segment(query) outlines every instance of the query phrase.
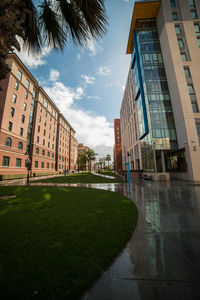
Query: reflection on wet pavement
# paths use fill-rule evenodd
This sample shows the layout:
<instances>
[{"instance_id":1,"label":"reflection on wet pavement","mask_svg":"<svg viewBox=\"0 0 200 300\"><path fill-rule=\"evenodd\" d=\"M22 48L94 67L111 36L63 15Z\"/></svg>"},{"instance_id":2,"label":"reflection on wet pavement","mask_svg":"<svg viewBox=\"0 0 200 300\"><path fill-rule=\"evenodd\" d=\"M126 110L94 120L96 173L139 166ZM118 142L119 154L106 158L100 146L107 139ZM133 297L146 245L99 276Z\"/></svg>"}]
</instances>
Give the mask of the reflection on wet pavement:
<instances>
[{"instance_id":1,"label":"reflection on wet pavement","mask_svg":"<svg viewBox=\"0 0 200 300\"><path fill-rule=\"evenodd\" d=\"M121 193L131 198L137 205L139 212L139 220L136 230L127 246L111 267L104 273L94 286L82 299L87 300L126 300L138 299L187 300L200 298L200 261L199 257L200 253L200 187L174 181L168 182L148 182L143 181L129 186L125 184L92 184L87 187L107 189Z\"/></svg>"}]
</instances>

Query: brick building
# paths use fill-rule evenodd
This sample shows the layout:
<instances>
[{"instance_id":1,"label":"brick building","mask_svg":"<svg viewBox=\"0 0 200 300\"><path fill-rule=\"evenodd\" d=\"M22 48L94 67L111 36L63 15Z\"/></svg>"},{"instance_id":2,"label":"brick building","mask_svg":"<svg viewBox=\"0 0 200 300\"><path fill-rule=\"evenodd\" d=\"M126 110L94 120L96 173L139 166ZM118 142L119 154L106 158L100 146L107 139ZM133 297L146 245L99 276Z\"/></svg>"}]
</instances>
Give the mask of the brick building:
<instances>
[{"instance_id":1,"label":"brick building","mask_svg":"<svg viewBox=\"0 0 200 300\"><path fill-rule=\"evenodd\" d=\"M6 79L1 81L1 85L3 89L0 93L0 175L13 174L26 174L27 170L27 159L30 158L30 168L31 174L36 173L52 173L63 172L67 170L71 171L76 169L77 149L77 142L75 138L75 131L53 102L39 85L35 79L15 53L13 53L8 56L7 62L11 70Z\"/></svg>"},{"instance_id":2,"label":"brick building","mask_svg":"<svg viewBox=\"0 0 200 300\"><path fill-rule=\"evenodd\" d=\"M122 170L122 155L121 138L121 132L120 123L120 119L114 119L114 137L115 141L114 150L114 164L115 172L121 172Z\"/></svg>"}]
</instances>

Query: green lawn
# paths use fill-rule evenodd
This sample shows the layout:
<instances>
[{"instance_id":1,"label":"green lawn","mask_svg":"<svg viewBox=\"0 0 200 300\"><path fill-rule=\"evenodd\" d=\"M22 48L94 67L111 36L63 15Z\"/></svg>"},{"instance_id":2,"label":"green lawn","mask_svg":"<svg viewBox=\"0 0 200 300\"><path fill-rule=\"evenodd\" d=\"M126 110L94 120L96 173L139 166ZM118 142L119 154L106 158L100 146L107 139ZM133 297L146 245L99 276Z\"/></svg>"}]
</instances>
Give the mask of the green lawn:
<instances>
[{"instance_id":1,"label":"green lawn","mask_svg":"<svg viewBox=\"0 0 200 300\"><path fill-rule=\"evenodd\" d=\"M0 187L0 195L16 195L15 199L0 199L0 299L78 299L113 261L129 240L137 223L137 210L133 202L119 194L107 191L85 188L79 188L43 187L34 186L30 187Z\"/></svg>"},{"instance_id":2,"label":"green lawn","mask_svg":"<svg viewBox=\"0 0 200 300\"><path fill-rule=\"evenodd\" d=\"M33 182L52 183L116 183L123 182L121 178L120 177L116 177L112 179L105 178L97 175L94 175L90 173L79 173L81 174L76 174L58 177L51 178L45 179L41 179Z\"/></svg>"}]
</instances>

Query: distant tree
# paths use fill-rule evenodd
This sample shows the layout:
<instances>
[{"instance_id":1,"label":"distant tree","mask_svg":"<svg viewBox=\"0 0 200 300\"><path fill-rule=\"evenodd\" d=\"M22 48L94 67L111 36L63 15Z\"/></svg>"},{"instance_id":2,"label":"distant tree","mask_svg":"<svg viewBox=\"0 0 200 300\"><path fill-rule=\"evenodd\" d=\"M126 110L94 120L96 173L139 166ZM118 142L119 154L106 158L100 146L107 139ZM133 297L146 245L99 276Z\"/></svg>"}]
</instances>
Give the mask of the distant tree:
<instances>
[{"instance_id":1,"label":"distant tree","mask_svg":"<svg viewBox=\"0 0 200 300\"><path fill-rule=\"evenodd\" d=\"M103 168L105 171L106 159L105 157L104 157L102 158L103 162Z\"/></svg>"},{"instance_id":2,"label":"distant tree","mask_svg":"<svg viewBox=\"0 0 200 300\"><path fill-rule=\"evenodd\" d=\"M21 38L24 44L22 45L27 49L35 53L40 53L43 46L46 45L62 51L70 36L74 43L82 44L92 37L95 38L101 37L106 31L107 21L107 17L105 9L104 0L48 0L34 1L38 4L36 4L31 0L0 0L0 80L6 78L7 74L10 70L6 63L6 59L10 51L12 52L15 48L20 51L20 45L17 37Z\"/></svg>"},{"instance_id":3,"label":"distant tree","mask_svg":"<svg viewBox=\"0 0 200 300\"><path fill-rule=\"evenodd\" d=\"M111 160L111 155L109 154L107 154L105 159L108 163L108 171L109 169L109 163Z\"/></svg>"},{"instance_id":4,"label":"distant tree","mask_svg":"<svg viewBox=\"0 0 200 300\"><path fill-rule=\"evenodd\" d=\"M99 164L101 168L102 171L103 159L102 158L99 158Z\"/></svg>"},{"instance_id":5,"label":"distant tree","mask_svg":"<svg viewBox=\"0 0 200 300\"><path fill-rule=\"evenodd\" d=\"M86 170L86 166L87 158L86 152L82 151L79 151L81 152L78 152L77 163L78 165L78 169L81 170Z\"/></svg>"},{"instance_id":6,"label":"distant tree","mask_svg":"<svg viewBox=\"0 0 200 300\"><path fill-rule=\"evenodd\" d=\"M88 163L88 169L91 173L91 169L92 161L96 160L95 159L96 154L97 155L94 151L95 150L90 149L89 148L87 152L86 150L86 154Z\"/></svg>"}]
</instances>

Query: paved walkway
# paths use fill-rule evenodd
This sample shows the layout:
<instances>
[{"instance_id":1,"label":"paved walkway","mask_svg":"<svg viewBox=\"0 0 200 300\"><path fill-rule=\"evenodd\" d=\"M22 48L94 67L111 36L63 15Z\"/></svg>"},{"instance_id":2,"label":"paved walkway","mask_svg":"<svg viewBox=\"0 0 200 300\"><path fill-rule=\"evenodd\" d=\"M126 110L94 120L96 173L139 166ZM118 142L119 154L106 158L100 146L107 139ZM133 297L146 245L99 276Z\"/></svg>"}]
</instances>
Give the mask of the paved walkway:
<instances>
[{"instance_id":1,"label":"paved walkway","mask_svg":"<svg viewBox=\"0 0 200 300\"><path fill-rule=\"evenodd\" d=\"M188 183L182 183L177 181L167 182L151 182L141 181L133 185L119 184L60 184L58 185L77 186L84 186L109 190L121 193L131 198L137 205L139 212L139 221L135 232L124 250L114 262L112 266L102 275L91 290L87 292L81 300L192 300L198 300L200 297L200 195L200 186L195 186ZM35 185L38 183L31 183Z\"/></svg>"},{"instance_id":2,"label":"paved walkway","mask_svg":"<svg viewBox=\"0 0 200 300\"><path fill-rule=\"evenodd\" d=\"M200 187L184 183L174 181L167 183L141 181L140 183L131 186L130 190L126 184L110 185L110 189L131 197L136 204L139 210L139 220L135 233L125 249L112 265L101 277L94 286L82 299L87 300L196 300L200 299L200 191Z\"/></svg>"}]
</instances>

